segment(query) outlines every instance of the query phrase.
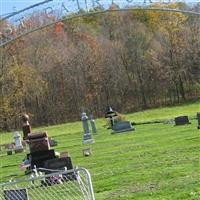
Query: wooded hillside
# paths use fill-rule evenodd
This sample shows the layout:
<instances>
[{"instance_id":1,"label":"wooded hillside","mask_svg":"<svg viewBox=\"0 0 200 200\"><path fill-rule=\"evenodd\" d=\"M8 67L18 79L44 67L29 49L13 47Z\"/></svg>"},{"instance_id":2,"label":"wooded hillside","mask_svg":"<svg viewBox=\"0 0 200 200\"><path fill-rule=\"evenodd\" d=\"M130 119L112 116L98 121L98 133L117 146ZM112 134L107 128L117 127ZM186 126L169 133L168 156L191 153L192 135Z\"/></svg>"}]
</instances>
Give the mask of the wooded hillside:
<instances>
[{"instance_id":1,"label":"wooded hillside","mask_svg":"<svg viewBox=\"0 0 200 200\"><path fill-rule=\"evenodd\" d=\"M186 15L179 13L144 11L131 11L111 12L82 17L76 17L56 24L52 26L27 35L0 49L1 53L0 78L0 129L7 130L18 128L20 124L20 115L25 112L30 114L32 125L44 125L61 123L75 120L79 120L82 111L90 112L95 116L102 116L107 105L112 105L119 113L132 112L148 108L170 105L198 99L200 95L200 16ZM33 16L31 23L36 23L44 16ZM187 6L182 4L175 4L171 7ZM111 5L111 10L118 5Z\"/></svg>"}]
</instances>

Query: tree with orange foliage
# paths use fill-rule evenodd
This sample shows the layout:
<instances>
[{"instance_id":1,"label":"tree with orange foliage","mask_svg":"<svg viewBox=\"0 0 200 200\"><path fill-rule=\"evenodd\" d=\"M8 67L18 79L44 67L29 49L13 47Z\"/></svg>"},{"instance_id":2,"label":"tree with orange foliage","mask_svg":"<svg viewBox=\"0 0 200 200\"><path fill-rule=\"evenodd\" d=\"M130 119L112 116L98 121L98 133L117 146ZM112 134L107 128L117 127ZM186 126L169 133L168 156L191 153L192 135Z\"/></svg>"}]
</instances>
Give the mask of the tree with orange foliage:
<instances>
[{"instance_id":1,"label":"tree with orange foliage","mask_svg":"<svg viewBox=\"0 0 200 200\"><path fill-rule=\"evenodd\" d=\"M60 38L61 36L61 38L64 37L65 33L64 35L64 23L62 22L57 22L55 25L54 30L55 36Z\"/></svg>"}]
</instances>

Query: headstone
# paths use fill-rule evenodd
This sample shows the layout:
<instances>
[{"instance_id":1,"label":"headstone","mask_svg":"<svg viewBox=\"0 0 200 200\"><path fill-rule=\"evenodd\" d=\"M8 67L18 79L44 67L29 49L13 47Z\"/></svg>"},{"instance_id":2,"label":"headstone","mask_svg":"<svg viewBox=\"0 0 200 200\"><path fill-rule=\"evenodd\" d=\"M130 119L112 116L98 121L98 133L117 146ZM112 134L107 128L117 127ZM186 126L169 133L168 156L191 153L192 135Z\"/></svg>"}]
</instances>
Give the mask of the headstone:
<instances>
[{"instance_id":1,"label":"headstone","mask_svg":"<svg viewBox=\"0 0 200 200\"><path fill-rule=\"evenodd\" d=\"M128 121L121 121L123 122L119 122L113 125L112 128L113 131L112 134L124 132L133 131L135 130L132 126L130 122Z\"/></svg>"},{"instance_id":2,"label":"headstone","mask_svg":"<svg viewBox=\"0 0 200 200\"><path fill-rule=\"evenodd\" d=\"M197 118L198 124L197 128L200 129L200 112L197 113Z\"/></svg>"},{"instance_id":3,"label":"headstone","mask_svg":"<svg viewBox=\"0 0 200 200\"><path fill-rule=\"evenodd\" d=\"M16 190L12 189L14 190L4 190L4 194L5 200L26 200L30 199L28 197L28 193L27 189L14 189Z\"/></svg>"},{"instance_id":4,"label":"headstone","mask_svg":"<svg viewBox=\"0 0 200 200\"><path fill-rule=\"evenodd\" d=\"M7 153L7 155L12 155L12 150L8 150Z\"/></svg>"},{"instance_id":5,"label":"headstone","mask_svg":"<svg viewBox=\"0 0 200 200\"><path fill-rule=\"evenodd\" d=\"M111 125L111 129L114 124L114 117L118 116L117 115L117 114L109 105L106 110L105 117L106 119L107 117Z\"/></svg>"},{"instance_id":6,"label":"headstone","mask_svg":"<svg viewBox=\"0 0 200 200\"><path fill-rule=\"evenodd\" d=\"M83 144L90 144L94 143L94 140L93 140L89 130L88 122L88 118L86 114L86 113L83 112L82 115L81 119L82 121L84 133L83 140Z\"/></svg>"},{"instance_id":7,"label":"headstone","mask_svg":"<svg viewBox=\"0 0 200 200\"><path fill-rule=\"evenodd\" d=\"M48 136L47 132L42 132L38 133L32 133L28 135L27 139L29 140L29 144L30 152L33 153L31 152L36 152L48 150L50 149L50 145L49 143Z\"/></svg>"},{"instance_id":8,"label":"headstone","mask_svg":"<svg viewBox=\"0 0 200 200\"><path fill-rule=\"evenodd\" d=\"M70 157L64 157L62 158L56 158L48 160L47 159L44 163L44 168L49 169L63 169L65 166L67 169L68 170L73 169L73 167L72 162Z\"/></svg>"},{"instance_id":9,"label":"headstone","mask_svg":"<svg viewBox=\"0 0 200 200\"><path fill-rule=\"evenodd\" d=\"M25 113L22 117L22 121L23 125L22 123L23 136L23 140L26 140L29 133L31 133L31 127L29 123L29 116L26 114Z\"/></svg>"},{"instance_id":10,"label":"headstone","mask_svg":"<svg viewBox=\"0 0 200 200\"><path fill-rule=\"evenodd\" d=\"M12 155L12 150L7 150L7 155Z\"/></svg>"},{"instance_id":11,"label":"headstone","mask_svg":"<svg viewBox=\"0 0 200 200\"><path fill-rule=\"evenodd\" d=\"M68 171L69 170L73 169L73 165L70 157L64 157L62 158L57 158L45 161L44 164L44 168L54 170L63 170L65 167ZM69 172L71 173L63 174L62 175L62 181L75 180L76 180L76 176L74 172ZM51 173L53 172L49 170L49 173L47 170L46 174ZM49 182L49 180L47 177L47 182Z\"/></svg>"},{"instance_id":12,"label":"headstone","mask_svg":"<svg viewBox=\"0 0 200 200\"><path fill-rule=\"evenodd\" d=\"M6 144L5 146L7 153L7 155L12 155L12 151L14 150L14 144L10 143L12 144Z\"/></svg>"},{"instance_id":13,"label":"headstone","mask_svg":"<svg viewBox=\"0 0 200 200\"><path fill-rule=\"evenodd\" d=\"M188 117L189 116L178 116L180 117L176 117L175 120L175 125L181 125L190 124Z\"/></svg>"},{"instance_id":14,"label":"headstone","mask_svg":"<svg viewBox=\"0 0 200 200\"><path fill-rule=\"evenodd\" d=\"M53 147L58 145L57 141L51 138L49 138L49 141L50 147Z\"/></svg>"},{"instance_id":15,"label":"headstone","mask_svg":"<svg viewBox=\"0 0 200 200\"><path fill-rule=\"evenodd\" d=\"M92 115L90 115L90 122L93 134L96 135L97 132L96 127L95 121Z\"/></svg>"},{"instance_id":16,"label":"headstone","mask_svg":"<svg viewBox=\"0 0 200 200\"><path fill-rule=\"evenodd\" d=\"M27 159L31 161L31 168L34 168L35 165L37 168L44 168L44 162L48 160L56 158L55 151L52 149L53 150L39 151L28 154L27 155Z\"/></svg>"},{"instance_id":17,"label":"headstone","mask_svg":"<svg viewBox=\"0 0 200 200\"><path fill-rule=\"evenodd\" d=\"M17 130L16 132L14 132L13 136L15 143L15 153L18 153L23 152L23 146L21 140L21 136Z\"/></svg>"}]
</instances>

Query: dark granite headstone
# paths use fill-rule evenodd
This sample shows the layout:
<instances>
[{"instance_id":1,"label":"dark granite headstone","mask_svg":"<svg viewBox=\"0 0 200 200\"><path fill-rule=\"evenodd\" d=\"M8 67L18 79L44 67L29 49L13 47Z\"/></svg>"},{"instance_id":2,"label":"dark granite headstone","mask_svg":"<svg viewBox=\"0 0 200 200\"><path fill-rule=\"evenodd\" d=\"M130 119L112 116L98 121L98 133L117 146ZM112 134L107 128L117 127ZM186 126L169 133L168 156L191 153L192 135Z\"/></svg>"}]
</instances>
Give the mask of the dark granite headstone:
<instances>
[{"instance_id":1,"label":"dark granite headstone","mask_svg":"<svg viewBox=\"0 0 200 200\"><path fill-rule=\"evenodd\" d=\"M176 117L175 120L175 125L183 125L190 124L188 117L189 116L178 116L180 117Z\"/></svg>"},{"instance_id":2,"label":"dark granite headstone","mask_svg":"<svg viewBox=\"0 0 200 200\"><path fill-rule=\"evenodd\" d=\"M27 189L17 189L15 190L4 190L4 194L5 200L26 200L30 199L28 197L28 193Z\"/></svg>"},{"instance_id":3,"label":"dark granite headstone","mask_svg":"<svg viewBox=\"0 0 200 200\"><path fill-rule=\"evenodd\" d=\"M57 158L48 160L44 162L44 168L49 169L64 169L62 168L67 167L67 170L73 169L72 162L70 157L65 157L63 158Z\"/></svg>"},{"instance_id":4,"label":"dark granite headstone","mask_svg":"<svg viewBox=\"0 0 200 200\"><path fill-rule=\"evenodd\" d=\"M34 168L35 165L37 168L43 168L44 166L44 162L48 160L56 158L55 153L55 151L53 150L48 150L46 151L34 152L27 155L27 158L30 160L31 164L31 168Z\"/></svg>"},{"instance_id":5,"label":"dark granite headstone","mask_svg":"<svg viewBox=\"0 0 200 200\"><path fill-rule=\"evenodd\" d=\"M23 125L22 129L23 133L23 140L26 140L29 133L31 133L31 128L29 124L27 125Z\"/></svg>"},{"instance_id":6,"label":"dark granite headstone","mask_svg":"<svg viewBox=\"0 0 200 200\"><path fill-rule=\"evenodd\" d=\"M44 168L49 169L52 169L50 170L48 171L48 170L44 173L47 174L52 173L52 171L51 170L63 170L65 166L66 167L68 171L69 170L73 169L73 167L72 162L70 157L65 157L61 158L57 158L45 161L44 164ZM76 180L76 174L75 176L74 172L70 172L70 173L63 174L62 177L63 177L62 181ZM47 178L46 181L49 183L51 183L51 180Z\"/></svg>"},{"instance_id":7,"label":"dark granite headstone","mask_svg":"<svg viewBox=\"0 0 200 200\"><path fill-rule=\"evenodd\" d=\"M7 150L7 155L12 155L12 150Z\"/></svg>"},{"instance_id":8,"label":"dark granite headstone","mask_svg":"<svg viewBox=\"0 0 200 200\"><path fill-rule=\"evenodd\" d=\"M198 124L197 128L200 129L200 112L197 113L197 118Z\"/></svg>"},{"instance_id":9,"label":"dark granite headstone","mask_svg":"<svg viewBox=\"0 0 200 200\"><path fill-rule=\"evenodd\" d=\"M121 121L123 122L119 122L113 125L112 128L113 131L112 134L124 132L133 131L135 130L132 126L130 122L128 121Z\"/></svg>"},{"instance_id":10,"label":"dark granite headstone","mask_svg":"<svg viewBox=\"0 0 200 200\"><path fill-rule=\"evenodd\" d=\"M14 150L14 144L6 144L5 146L7 153L7 155L12 155L12 151Z\"/></svg>"}]
</instances>

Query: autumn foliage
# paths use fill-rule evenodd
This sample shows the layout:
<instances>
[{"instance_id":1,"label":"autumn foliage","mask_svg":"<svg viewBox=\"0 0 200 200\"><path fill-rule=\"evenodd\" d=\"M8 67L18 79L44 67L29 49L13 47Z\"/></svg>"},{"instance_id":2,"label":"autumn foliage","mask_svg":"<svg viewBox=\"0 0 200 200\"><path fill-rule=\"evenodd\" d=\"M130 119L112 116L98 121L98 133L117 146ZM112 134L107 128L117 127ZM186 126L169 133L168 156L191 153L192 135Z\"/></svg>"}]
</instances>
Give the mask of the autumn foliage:
<instances>
[{"instance_id":1,"label":"autumn foliage","mask_svg":"<svg viewBox=\"0 0 200 200\"><path fill-rule=\"evenodd\" d=\"M81 111L91 112L95 116L102 116L108 104L121 113L132 112L148 108L177 104L198 99L200 95L200 20L199 16L186 15L179 13L144 11L129 11L124 12L113 12L79 18L73 18L56 24L36 32L31 33L0 49L1 56L0 79L0 129L9 130L20 127L20 115L25 112L30 113L33 126L40 125L55 124L80 119ZM32 17L32 23L36 23L38 19ZM184 5L174 4L177 8Z\"/></svg>"}]
</instances>

